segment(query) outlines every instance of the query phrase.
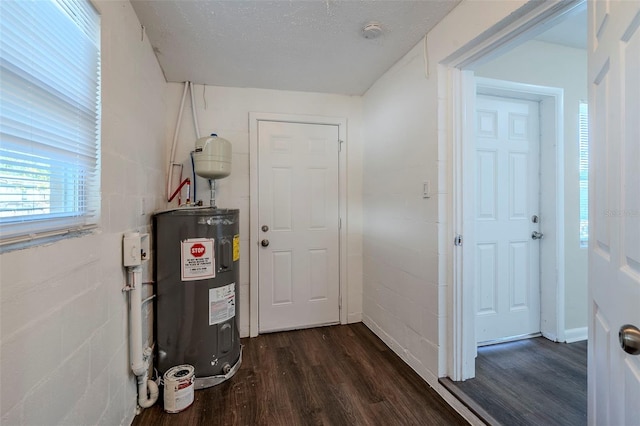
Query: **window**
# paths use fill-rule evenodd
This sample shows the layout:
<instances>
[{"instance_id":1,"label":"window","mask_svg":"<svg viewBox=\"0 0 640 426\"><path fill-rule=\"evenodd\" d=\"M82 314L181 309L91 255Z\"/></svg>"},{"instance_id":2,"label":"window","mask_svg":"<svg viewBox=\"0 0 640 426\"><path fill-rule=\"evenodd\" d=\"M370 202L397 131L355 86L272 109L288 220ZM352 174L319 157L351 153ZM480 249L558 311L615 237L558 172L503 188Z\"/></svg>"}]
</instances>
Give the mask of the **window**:
<instances>
[{"instance_id":1,"label":"window","mask_svg":"<svg viewBox=\"0 0 640 426\"><path fill-rule=\"evenodd\" d=\"M99 159L100 155L100 21L96 11L88 0L69 0L25 1L0 1L0 136L0 236L3 244L70 232L95 226L99 217L100 197Z\"/></svg>"},{"instance_id":2,"label":"window","mask_svg":"<svg viewBox=\"0 0 640 426\"><path fill-rule=\"evenodd\" d=\"M588 104L582 101L579 106L579 195L580 217L580 246L585 248L588 244L588 179L589 157L589 152L588 148L589 144L588 127Z\"/></svg>"}]
</instances>

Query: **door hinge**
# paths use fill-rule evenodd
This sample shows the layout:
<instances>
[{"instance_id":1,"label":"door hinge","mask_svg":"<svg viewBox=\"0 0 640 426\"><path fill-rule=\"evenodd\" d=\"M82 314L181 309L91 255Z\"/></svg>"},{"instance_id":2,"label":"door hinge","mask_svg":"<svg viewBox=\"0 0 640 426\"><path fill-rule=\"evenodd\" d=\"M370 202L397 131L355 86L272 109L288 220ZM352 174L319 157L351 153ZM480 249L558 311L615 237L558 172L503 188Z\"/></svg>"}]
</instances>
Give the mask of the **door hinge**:
<instances>
[{"instance_id":1,"label":"door hinge","mask_svg":"<svg viewBox=\"0 0 640 426\"><path fill-rule=\"evenodd\" d=\"M457 246L462 246L463 239L462 236L463 235L457 234L454 239L454 245Z\"/></svg>"},{"instance_id":2,"label":"door hinge","mask_svg":"<svg viewBox=\"0 0 640 426\"><path fill-rule=\"evenodd\" d=\"M342 146L344 142L343 140L338 140L338 152L341 152L342 150Z\"/></svg>"},{"instance_id":3,"label":"door hinge","mask_svg":"<svg viewBox=\"0 0 640 426\"><path fill-rule=\"evenodd\" d=\"M343 219L339 218L339 222L338 227L340 229L342 229L342 220Z\"/></svg>"}]
</instances>

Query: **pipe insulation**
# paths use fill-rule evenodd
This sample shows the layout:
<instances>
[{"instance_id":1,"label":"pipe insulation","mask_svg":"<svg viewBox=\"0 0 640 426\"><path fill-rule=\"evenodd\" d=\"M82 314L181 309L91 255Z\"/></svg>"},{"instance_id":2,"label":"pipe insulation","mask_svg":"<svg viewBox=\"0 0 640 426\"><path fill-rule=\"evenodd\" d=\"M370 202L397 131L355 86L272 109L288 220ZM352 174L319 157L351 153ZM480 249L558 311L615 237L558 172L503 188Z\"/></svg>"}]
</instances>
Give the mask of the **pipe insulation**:
<instances>
[{"instance_id":1,"label":"pipe insulation","mask_svg":"<svg viewBox=\"0 0 640 426\"><path fill-rule=\"evenodd\" d=\"M148 379L149 360L151 356L151 349L147 347L143 352L142 348L143 344L142 339L142 266L128 267L129 287L130 287L129 294L130 310L129 314L130 322L130 356L131 368L133 372L137 377L138 391L138 404L143 408L147 408L153 405L157 401L159 393L157 384L153 381Z\"/></svg>"},{"instance_id":2,"label":"pipe insulation","mask_svg":"<svg viewBox=\"0 0 640 426\"><path fill-rule=\"evenodd\" d=\"M182 118L187 91L189 87L189 82L185 80L184 87L181 102L175 129L174 134L171 150L169 162L169 168L167 182L167 198L169 198L171 191L172 180L173 174L173 170L175 159L175 154L177 145L177 141Z\"/></svg>"}]
</instances>

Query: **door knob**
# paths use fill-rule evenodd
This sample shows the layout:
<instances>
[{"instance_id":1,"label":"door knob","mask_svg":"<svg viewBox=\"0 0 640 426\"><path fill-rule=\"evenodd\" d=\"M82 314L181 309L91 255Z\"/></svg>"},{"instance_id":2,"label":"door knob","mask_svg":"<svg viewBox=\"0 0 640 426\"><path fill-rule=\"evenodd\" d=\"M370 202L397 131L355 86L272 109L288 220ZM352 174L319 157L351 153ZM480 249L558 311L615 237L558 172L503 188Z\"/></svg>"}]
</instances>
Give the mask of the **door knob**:
<instances>
[{"instance_id":1,"label":"door knob","mask_svg":"<svg viewBox=\"0 0 640 426\"><path fill-rule=\"evenodd\" d=\"M619 339L621 347L624 351L632 355L640 355L640 329L634 326L629 324L625 324L620 328L619 333Z\"/></svg>"},{"instance_id":2,"label":"door knob","mask_svg":"<svg viewBox=\"0 0 640 426\"><path fill-rule=\"evenodd\" d=\"M267 239L263 239L261 242L261 246L264 247L270 246L269 245L269 240Z\"/></svg>"},{"instance_id":3,"label":"door knob","mask_svg":"<svg viewBox=\"0 0 640 426\"><path fill-rule=\"evenodd\" d=\"M537 232L538 231L533 231L531 235L531 238L535 240L540 239L543 237L543 233Z\"/></svg>"}]
</instances>

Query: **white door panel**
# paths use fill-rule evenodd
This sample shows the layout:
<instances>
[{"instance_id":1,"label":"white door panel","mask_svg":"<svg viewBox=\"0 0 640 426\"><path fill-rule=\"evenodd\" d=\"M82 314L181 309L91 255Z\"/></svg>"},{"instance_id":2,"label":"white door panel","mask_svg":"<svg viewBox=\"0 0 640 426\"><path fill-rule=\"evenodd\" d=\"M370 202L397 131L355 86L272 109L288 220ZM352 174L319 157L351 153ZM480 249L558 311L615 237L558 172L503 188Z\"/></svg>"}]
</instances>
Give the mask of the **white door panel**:
<instances>
[{"instance_id":1,"label":"white door panel","mask_svg":"<svg viewBox=\"0 0 640 426\"><path fill-rule=\"evenodd\" d=\"M531 216L539 214L539 175L538 104L534 102L478 95L476 102L476 264L475 284L477 308L476 313L476 340L480 343L520 335L540 332L539 240L532 240L531 233L538 230L539 225L532 223Z\"/></svg>"},{"instance_id":2,"label":"white door panel","mask_svg":"<svg viewBox=\"0 0 640 426\"><path fill-rule=\"evenodd\" d=\"M640 328L640 63L640 3L636 1L589 1L589 58L590 150L589 265L590 311L588 376L589 380L589 424L638 424L640 420L640 356L629 355L620 348L618 333L623 324L633 324Z\"/></svg>"},{"instance_id":3,"label":"white door panel","mask_svg":"<svg viewBox=\"0 0 640 426\"><path fill-rule=\"evenodd\" d=\"M269 241L268 247L259 246L258 264L259 294L259 332L306 327L339 322L338 177L338 126L267 121L258 121L259 227L258 231L259 240ZM267 225L267 232L261 229Z\"/></svg>"}]
</instances>

